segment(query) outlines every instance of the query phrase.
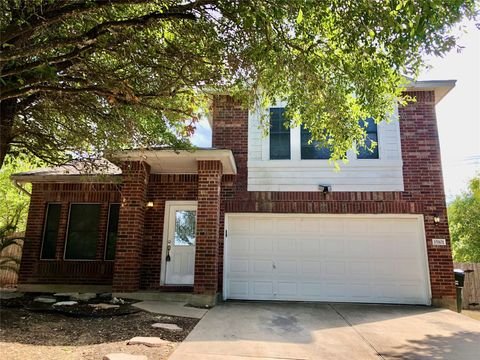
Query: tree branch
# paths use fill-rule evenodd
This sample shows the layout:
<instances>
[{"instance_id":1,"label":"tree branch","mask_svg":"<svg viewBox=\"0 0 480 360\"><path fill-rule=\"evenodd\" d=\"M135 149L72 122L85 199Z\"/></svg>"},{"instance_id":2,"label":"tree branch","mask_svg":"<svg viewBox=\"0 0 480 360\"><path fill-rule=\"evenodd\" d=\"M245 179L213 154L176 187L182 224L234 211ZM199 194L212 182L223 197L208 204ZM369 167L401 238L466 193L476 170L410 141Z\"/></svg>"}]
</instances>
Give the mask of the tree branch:
<instances>
[{"instance_id":1,"label":"tree branch","mask_svg":"<svg viewBox=\"0 0 480 360\"><path fill-rule=\"evenodd\" d=\"M140 17L125 20L113 21L107 21L95 26L81 36L52 40L47 44L40 44L22 49L3 52L0 56L0 62L4 62L18 59L23 57L34 56L59 47L68 46L75 46L80 47L94 44L100 36L106 33L111 29L121 27L130 27L143 26L152 20L171 19L177 19L196 20L196 16L190 13L170 12L166 12L162 13L158 12L154 12Z\"/></svg>"},{"instance_id":2,"label":"tree branch","mask_svg":"<svg viewBox=\"0 0 480 360\"><path fill-rule=\"evenodd\" d=\"M34 14L36 19L28 21L26 25L19 25L13 24L7 27L1 34L1 44L6 43L28 33L36 30L41 27L46 27L62 21L69 17L82 14L99 9L106 6L126 4L134 4L147 3L151 1L145 0L95 0L97 1L83 2L78 2L64 6L58 7L58 3L50 10L44 11L40 10L40 14Z\"/></svg>"},{"instance_id":3,"label":"tree branch","mask_svg":"<svg viewBox=\"0 0 480 360\"><path fill-rule=\"evenodd\" d=\"M78 47L69 53L59 56L54 57L50 59L40 60L22 65L4 70L1 72L0 77L5 77L13 75L18 75L25 72L32 70L37 67L43 65L51 65L58 64L63 62L72 60L87 50L93 48L95 44L91 44L83 47Z\"/></svg>"}]
</instances>

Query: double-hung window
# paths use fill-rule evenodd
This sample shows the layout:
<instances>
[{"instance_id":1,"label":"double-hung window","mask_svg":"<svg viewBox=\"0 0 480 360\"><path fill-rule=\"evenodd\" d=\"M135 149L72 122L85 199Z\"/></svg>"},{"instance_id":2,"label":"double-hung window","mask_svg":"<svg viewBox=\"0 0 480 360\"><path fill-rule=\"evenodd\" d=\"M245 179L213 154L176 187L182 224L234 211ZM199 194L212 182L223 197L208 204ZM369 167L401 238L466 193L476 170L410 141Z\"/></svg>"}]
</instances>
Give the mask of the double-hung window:
<instances>
[{"instance_id":1,"label":"double-hung window","mask_svg":"<svg viewBox=\"0 0 480 360\"><path fill-rule=\"evenodd\" d=\"M46 260L50 260L55 259L56 255L56 248L59 229L60 216L61 212L61 204L55 203L51 203L47 205L47 206L42 245L41 252L41 259Z\"/></svg>"},{"instance_id":2,"label":"double-hung window","mask_svg":"<svg viewBox=\"0 0 480 360\"><path fill-rule=\"evenodd\" d=\"M65 259L72 260L91 260L95 259L97 251L97 244L99 236L100 204L71 204L65 252Z\"/></svg>"},{"instance_id":3,"label":"double-hung window","mask_svg":"<svg viewBox=\"0 0 480 360\"><path fill-rule=\"evenodd\" d=\"M317 141L310 141L311 137L311 132L302 125L301 128L301 159L329 159L331 155L331 150L325 145Z\"/></svg>"},{"instance_id":4,"label":"double-hung window","mask_svg":"<svg viewBox=\"0 0 480 360\"><path fill-rule=\"evenodd\" d=\"M105 260L115 260L115 254L117 235L118 224L119 220L119 216L120 204L110 204L109 209L109 214L107 231L105 253Z\"/></svg>"},{"instance_id":5,"label":"double-hung window","mask_svg":"<svg viewBox=\"0 0 480 360\"><path fill-rule=\"evenodd\" d=\"M269 138L270 142L270 159L273 160L286 159L290 159L290 128L284 124L288 121L285 117L285 108L270 108L270 134Z\"/></svg>"},{"instance_id":6,"label":"double-hung window","mask_svg":"<svg viewBox=\"0 0 480 360\"><path fill-rule=\"evenodd\" d=\"M357 156L358 159L379 159L378 138L378 132L377 125L372 118L367 118L369 119L359 121L359 125L365 128L366 133L365 146L357 146L358 155ZM375 146L373 150L370 149L373 142L375 142Z\"/></svg>"}]
</instances>

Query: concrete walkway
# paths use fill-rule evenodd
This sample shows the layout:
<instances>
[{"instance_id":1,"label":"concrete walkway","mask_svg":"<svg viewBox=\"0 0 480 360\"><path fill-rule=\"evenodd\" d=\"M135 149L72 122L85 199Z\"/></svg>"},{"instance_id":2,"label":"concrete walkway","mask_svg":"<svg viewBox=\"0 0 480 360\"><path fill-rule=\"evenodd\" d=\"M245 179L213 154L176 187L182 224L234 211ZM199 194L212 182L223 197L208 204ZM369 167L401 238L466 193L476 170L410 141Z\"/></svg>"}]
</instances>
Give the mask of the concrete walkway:
<instances>
[{"instance_id":1,"label":"concrete walkway","mask_svg":"<svg viewBox=\"0 0 480 360\"><path fill-rule=\"evenodd\" d=\"M210 360L307 359L443 359L468 360L478 358L480 351L480 322L450 311L417 306L292 303L243 302L232 302L215 307L207 313L187 338L174 352L169 360L182 360L199 359Z\"/></svg>"},{"instance_id":2,"label":"concrete walkway","mask_svg":"<svg viewBox=\"0 0 480 360\"><path fill-rule=\"evenodd\" d=\"M200 319L207 313L208 309L197 308L188 306L186 302L162 301L144 301L133 304L133 306L152 313L174 316L187 317L193 318Z\"/></svg>"}]
</instances>

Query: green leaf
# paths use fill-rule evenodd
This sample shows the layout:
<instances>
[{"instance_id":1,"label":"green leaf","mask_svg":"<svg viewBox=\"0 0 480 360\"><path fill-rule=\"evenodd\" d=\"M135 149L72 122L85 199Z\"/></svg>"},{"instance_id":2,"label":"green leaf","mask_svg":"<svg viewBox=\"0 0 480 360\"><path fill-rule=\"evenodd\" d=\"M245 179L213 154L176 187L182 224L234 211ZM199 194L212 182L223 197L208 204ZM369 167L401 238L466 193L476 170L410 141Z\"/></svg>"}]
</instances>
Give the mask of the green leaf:
<instances>
[{"instance_id":1,"label":"green leaf","mask_svg":"<svg viewBox=\"0 0 480 360\"><path fill-rule=\"evenodd\" d=\"M303 20L303 13L302 9L300 9L297 16L296 21L297 24L300 24Z\"/></svg>"}]
</instances>

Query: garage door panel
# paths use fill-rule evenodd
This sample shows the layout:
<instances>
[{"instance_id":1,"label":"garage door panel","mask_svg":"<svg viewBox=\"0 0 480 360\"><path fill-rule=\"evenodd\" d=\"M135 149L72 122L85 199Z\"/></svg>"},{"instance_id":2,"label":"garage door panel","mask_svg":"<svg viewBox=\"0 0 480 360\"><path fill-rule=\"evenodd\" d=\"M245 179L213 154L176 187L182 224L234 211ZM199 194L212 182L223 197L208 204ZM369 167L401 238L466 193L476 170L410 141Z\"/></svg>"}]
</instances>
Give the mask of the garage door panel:
<instances>
[{"instance_id":1,"label":"garage door panel","mask_svg":"<svg viewBox=\"0 0 480 360\"><path fill-rule=\"evenodd\" d=\"M274 292L273 281L253 281L252 284L253 285L252 289L252 293L253 295L262 296L270 296L275 293Z\"/></svg>"},{"instance_id":2,"label":"garage door panel","mask_svg":"<svg viewBox=\"0 0 480 360\"><path fill-rule=\"evenodd\" d=\"M301 261L301 274L305 276L306 275L312 274L320 276L321 274L321 262L319 261L311 261L305 260L307 261Z\"/></svg>"},{"instance_id":3,"label":"garage door panel","mask_svg":"<svg viewBox=\"0 0 480 360\"><path fill-rule=\"evenodd\" d=\"M225 282L226 298L239 299L272 300L340 301L429 304L428 269L419 218L384 218L372 216L318 216L253 214L249 215L227 215L228 236L225 245Z\"/></svg>"},{"instance_id":4,"label":"garage door panel","mask_svg":"<svg viewBox=\"0 0 480 360\"><path fill-rule=\"evenodd\" d=\"M269 274L273 273L272 260L268 259L266 260L252 260L253 270L253 272L257 274L264 273L269 273Z\"/></svg>"},{"instance_id":5,"label":"garage door panel","mask_svg":"<svg viewBox=\"0 0 480 360\"><path fill-rule=\"evenodd\" d=\"M347 224L345 227L345 233L348 235L353 235L355 236L359 234L367 234L369 230L369 223L364 221L363 219L351 219Z\"/></svg>"},{"instance_id":6,"label":"garage door panel","mask_svg":"<svg viewBox=\"0 0 480 360\"><path fill-rule=\"evenodd\" d=\"M295 260L277 260L275 263L275 272L280 276L283 274L285 274L297 276L297 261Z\"/></svg>"},{"instance_id":7,"label":"garage door panel","mask_svg":"<svg viewBox=\"0 0 480 360\"><path fill-rule=\"evenodd\" d=\"M276 250L281 253L284 253L289 254L292 252L296 252L297 250L297 241L292 241L291 235L287 237L278 237L276 240Z\"/></svg>"},{"instance_id":8,"label":"garage door panel","mask_svg":"<svg viewBox=\"0 0 480 360\"><path fill-rule=\"evenodd\" d=\"M232 259L232 260L229 264L229 271L231 274L238 273L248 273L249 271L249 259L245 259L235 258L237 259Z\"/></svg>"},{"instance_id":9,"label":"garage door panel","mask_svg":"<svg viewBox=\"0 0 480 360\"><path fill-rule=\"evenodd\" d=\"M249 281L245 280L231 280L229 284L229 290L232 297L237 298L247 299L249 295Z\"/></svg>"},{"instance_id":10,"label":"garage door panel","mask_svg":"<svg viewBox=\"0 0 480 360\"><path fill-rule=\"evenodd\" d=\"M322 249L324 254L323 255L327 257L334 256L342 255L345 251L345 239L339 238L328 238L323 241L323 245Z\"/></svg>"},{"instance_id":11,"label":"garage door panel","mask_svg":"<svg viewBox=\"0 0 480 360\"><path fill-rule=\"evenodd\" d=\"M253 249L256 251L263 251L272 252L273 250L273 240L275 239L264 237L254 237L253 240Z\"/></svg>"},{"instance_id":12,"label":"garage door panel","mask_svg":"<svg viewBox=\"0 0 480 360\"><path fill-rule=\"evenodd\" d=\"M324 269L323 273L324 273L326 277L332 277L341 276L345 275L346 271L346 265L345 261L335 261L325 260L324 263Z\"/></svg>"},{"instance_id":13,"label":"garage door panel","mask_svg":"<svg viewBox=\"0 0 480 360\"><path fill-rule=\"evenodd\" d=\"M254 234L263 235L270 235L275 232L274 224L275 220L273 219L254 219L254 225L252 230Z\"/></svg>"},{"instance_id":14,"label":"garage door panel","mask_svg":"<svg viewBox=\"0 0 480 360\"><path fill-rule=\"evenodd\" d=\"M243 252L247 254L250 254L250 249L251 237L247 235L246 236L236 235L237 236L232 236L232 240L229 244L230 250L235 253L238 253Z\"/></svg>"},{"instance_id":15,"label":"garage door panel","mask_svg":"<svg viewBox=\"0 0 480 360\"><path fill-rule=\"evenodd\" d=\"M246 234L250 234L251 232L250 226L251 220L251 218L245 217L241 218L237 218L229 224L229 230L233 233L238 234L236 235Z\"/></svg>"},{"instance_id":16,"label":"garage door panel","mask_svg":"<svg viewBox=\"0 0 480 360\"><path fill-rule=\"evenodd\" d=\"M294 299L298 296L298 289L297 287L298 285L296 281L287 282L285 281L278 281L277 286L277 298L281 298L288 297Z\"/></svg>"}]
</instances>

